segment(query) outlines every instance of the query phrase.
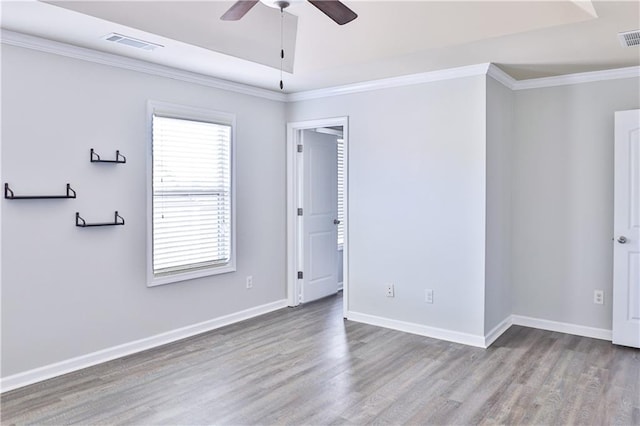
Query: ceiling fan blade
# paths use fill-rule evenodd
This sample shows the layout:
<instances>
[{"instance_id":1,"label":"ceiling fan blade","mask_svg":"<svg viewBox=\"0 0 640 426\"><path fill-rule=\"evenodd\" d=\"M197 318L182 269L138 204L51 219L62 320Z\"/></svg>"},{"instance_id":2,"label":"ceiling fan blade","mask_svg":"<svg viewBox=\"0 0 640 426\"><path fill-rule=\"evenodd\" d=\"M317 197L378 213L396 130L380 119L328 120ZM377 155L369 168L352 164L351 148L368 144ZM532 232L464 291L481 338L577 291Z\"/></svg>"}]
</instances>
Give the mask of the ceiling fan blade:
<instances>
[{"instance_id":1,"label":"ceiling fan blade","mask_svg":"<svg viewBox=\"0 0 640 426\"><path fill-rule=\"evenodd\" d=\"M348 23L357 18L358 15L345 5L337 0L307 0L312 4L330 18L338 24L341 25Z\"/></svg>"},{"instance_id":2,"label":"ceiling fan blade","mask_svg":"<svg viewBox=\"0 0 640 426\"><path fill-rule=\"evenodd\" d=\"M252 8L260 1L258 0L240 0L234 4L222 15L221 20L230 21L235 21L239 20Z\"/></svg>"}]
</instances>

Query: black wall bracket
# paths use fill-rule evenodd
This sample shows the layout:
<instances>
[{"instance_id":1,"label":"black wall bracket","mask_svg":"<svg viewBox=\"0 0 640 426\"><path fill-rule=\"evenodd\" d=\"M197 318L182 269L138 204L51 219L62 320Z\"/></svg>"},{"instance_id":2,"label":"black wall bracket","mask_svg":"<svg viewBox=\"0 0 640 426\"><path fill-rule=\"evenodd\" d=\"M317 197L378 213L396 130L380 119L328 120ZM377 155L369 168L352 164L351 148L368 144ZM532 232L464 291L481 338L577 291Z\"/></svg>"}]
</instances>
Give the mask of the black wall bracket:
<instances>
[{"instance_id":1,"label":"black wall bracket","mask_svg":"<svg viewBox=\"0 0 640 426\"><path fill-rule=\"evenodd\" d=\"M104 160L95 152L93 148L91 148L90 153L90 158L91 162L106 163L116 163L121 164L126 163L126 157L121 154L120 154L119 150L116 150L116 156L115 160Z\"/></svg>"},{"instance_id":2,"label":"black wall bracket","mask_svg":"<svg viewBox=\"0 0 640 426\"><path fill-rule=\"evenodd\" d=\"M76 192L71 188L69 183L66 184L66 195L40 195L16 196L13 191L9 188L9 184L5 182L4 189L4 197L7 199L67 199L76 198Z\"/></svg>"},{"instance_id":3,"label":"black wall bracket","mask_svg":"<svg viewBox=\"0 0 640 426\"><path fill-rule=\"evenodd\" d=\"M115 211L114 216L114 222L100 223L88 223L80 216L79 212L76 212L76 227L89 227L112 226L125 225L125 220L118 213L118 211Z\"/></svg>"}]
</instances>

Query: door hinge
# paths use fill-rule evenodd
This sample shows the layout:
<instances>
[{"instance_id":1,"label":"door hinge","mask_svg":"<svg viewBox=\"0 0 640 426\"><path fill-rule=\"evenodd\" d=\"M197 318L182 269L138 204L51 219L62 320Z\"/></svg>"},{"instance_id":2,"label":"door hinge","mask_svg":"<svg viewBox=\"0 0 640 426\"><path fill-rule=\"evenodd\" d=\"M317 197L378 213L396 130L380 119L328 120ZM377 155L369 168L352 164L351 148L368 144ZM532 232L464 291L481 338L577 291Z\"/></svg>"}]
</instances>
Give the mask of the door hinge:
<instances>
[{"instance_id":1,"label":"door hinge","mask_svg":"<svg viewBox=\"0 0 640 426\"><path fill-rule=\"evenodd\" d=\"M299 279L303 279L303 273L302 271L298 271L297 274L297 278Z\"/></svg>"},{"instance_id":2,"label":"door hinge","mask_svg":"<svg viewBox=\"0 0 640 426\"><path fill-rule=\"evenodd\" d=\"M303 216L303 208L298 208L297 211L297 215L299 216Z\"/></svg>"},{"instance_id":3,"label":"door hinge","mask_svg":"<svg viewBox=\"0 0 640 426\"><path fill-rule=\"evenodd\" d=\"M297 145L297 151L298 153L302 153L303 151L303 146L304 145L301 144Z\"/></svg>"}]
</instances>

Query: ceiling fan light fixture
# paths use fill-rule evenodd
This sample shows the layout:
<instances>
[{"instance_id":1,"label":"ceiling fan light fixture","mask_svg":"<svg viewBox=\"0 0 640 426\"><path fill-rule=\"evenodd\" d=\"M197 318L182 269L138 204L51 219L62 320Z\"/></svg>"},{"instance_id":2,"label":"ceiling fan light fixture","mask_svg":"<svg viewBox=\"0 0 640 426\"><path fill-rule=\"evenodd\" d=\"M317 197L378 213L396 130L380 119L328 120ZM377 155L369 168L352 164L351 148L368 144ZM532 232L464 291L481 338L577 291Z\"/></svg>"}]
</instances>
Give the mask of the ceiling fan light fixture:
<instances>
[{"instance_id":1,"label":"ceiling fan light fixture","mask_svg":"<svg viewBox=\"0 0 640 426\"><path fill-rule=\"evenodd\" d=\"M279 9L281 10L286 8L290 6L290 2L285 0L259 0L261 3L269 7Z\"/></svg>"},{"instance_id":2,"label":"ceiling fan light fixture","mask_svg":"<svg viewBox=\"0 0 640 426\"><path fill-rule=\"evenodd\" d=\"M238 0L222 15L221 20L226 21L235 21L239 20L251 9L259 2L269 7L279 9L282 11L289 6L293 2L304 2L304 0ZM338 0L306 0L339 25L343 25L356 19L358 15L348 7Z\"/></svg>"}]
</instances>

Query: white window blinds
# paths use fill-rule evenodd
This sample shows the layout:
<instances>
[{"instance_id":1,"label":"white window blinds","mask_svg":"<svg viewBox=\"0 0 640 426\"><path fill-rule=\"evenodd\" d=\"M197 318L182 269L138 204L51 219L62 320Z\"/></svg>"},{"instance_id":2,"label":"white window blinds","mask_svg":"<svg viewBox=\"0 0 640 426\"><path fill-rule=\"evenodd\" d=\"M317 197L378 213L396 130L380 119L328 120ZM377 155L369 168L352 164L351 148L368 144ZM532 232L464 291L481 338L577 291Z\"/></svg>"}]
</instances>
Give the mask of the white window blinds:
<instances>
[{"instance_id":1,"label":"white window blinds","mask_svg":"<svg viewBox=\"0 0 640 426\"><path fill-rule=\"evenodd\" d=\"M338 198L337 217L339 221L337 228L337 240L338 248L342 247L344 243L344 224L345 220L344 213L344 140L341 138L337 138L337 171L338 175L337 179L338 189Z\"/></svg>"},{"instance_id":2,"label":"white window blinds","mask_svg":"<svg viewBox=\"0 0 640 426\"><path fill-rule=\"evenodd\" d=\"M232 248L231 199L231 139L232 129L230 125L166 117L154 114L152 118L153 164L152 176L153 194L153 274L157 277L225 265L231 260Z\"/></svg>"}]
</instances>

